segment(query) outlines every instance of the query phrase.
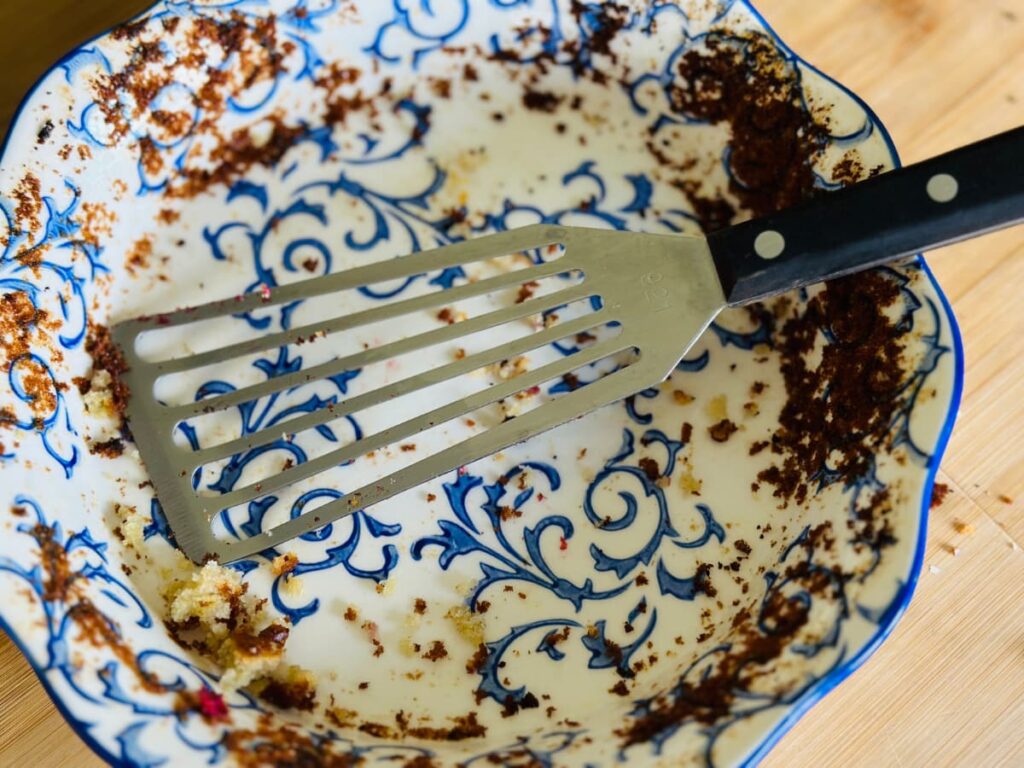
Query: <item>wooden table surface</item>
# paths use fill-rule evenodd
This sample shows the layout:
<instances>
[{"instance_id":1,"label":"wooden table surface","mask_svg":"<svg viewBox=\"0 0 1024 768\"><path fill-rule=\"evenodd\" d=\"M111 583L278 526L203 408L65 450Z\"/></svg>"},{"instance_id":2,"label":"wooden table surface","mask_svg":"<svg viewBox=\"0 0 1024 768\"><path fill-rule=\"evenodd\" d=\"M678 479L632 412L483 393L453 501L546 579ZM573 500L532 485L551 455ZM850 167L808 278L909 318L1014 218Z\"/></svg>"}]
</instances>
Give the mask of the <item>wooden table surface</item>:
<instances>
[{"instance_id":1,"label":"wooden table surface","mask_svg":"<svg viewBox=\"0 0 1024 768\"><path fill-rule=\"evenodd\" d=\"M1016 229L935 253L928 259L959 317L966 349L966 385L960 417L939 476L953 491L931 517L925 567L914 601L893 635L866 664L795 726L763 764L774 768L810 766L1024 766L1024 550L1024 350L1024 230ZM1024 0L759 0L760 10L793 49L867 99L892 133L904 161L914 161L1024 123ZM131 0L0 0L0 31L13 39L0 49L0 126L10 119L22 93L55 58L77 42L149 3ZM0 766L91 767L99 762L65 724L10 641L0 636ZM956 532L966 522L969 533Z\"/></svg>"}]
</instances>

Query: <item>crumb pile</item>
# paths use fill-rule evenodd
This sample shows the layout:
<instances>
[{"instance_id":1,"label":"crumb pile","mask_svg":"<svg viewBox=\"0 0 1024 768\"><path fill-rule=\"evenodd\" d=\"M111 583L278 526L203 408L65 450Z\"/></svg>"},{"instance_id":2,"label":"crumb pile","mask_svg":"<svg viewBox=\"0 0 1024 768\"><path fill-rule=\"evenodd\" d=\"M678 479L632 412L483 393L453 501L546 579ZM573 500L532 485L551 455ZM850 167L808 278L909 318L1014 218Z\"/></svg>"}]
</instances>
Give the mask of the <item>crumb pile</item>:
<instances>
[{"instance_id":1,"label":"crumb pile","mask_svg":"<svg viewBox=\"0 0 1024 768\"><path fill-rule=\"evenodd\" d=\"M165 624L177 642L216 663L222 671L221 685L226 691L247 687L266 701L282 708L313 709L316 698L315 680L309 672L284 663L284 651L290 632L287 622L273 618L266 609L268 599L253 596L238 570L211 561L197 567L176 550L175 565L162 573ZM114 509L119 522L115 531L126 546L140 556L146 551L145 536L146 519L133 507L119 504Z\"/></svg>"},{"instance_id":2,"label":"crumb pile","mask_svg":"<svg viewBox=\"0 0 1024 768\"><path fill-rule=\"evenodd\" d=\"M806 306L785 319L775 338L780 353L787 397L777 429L770 440L770 450L779 460L757 477L772 486L776 497L801 504L807 499L811 484L819 480L828 466L839 482L848 483L866 474L875 455L891 437L895 413L905 404L899 393L905 378L902 335L886 312L899 298L900 287L893 279L882 272L870 272L829 282ZM815 364L809 362L824 333L832 340L821 348L821 359Z\"/></svg>"}]
</instances>

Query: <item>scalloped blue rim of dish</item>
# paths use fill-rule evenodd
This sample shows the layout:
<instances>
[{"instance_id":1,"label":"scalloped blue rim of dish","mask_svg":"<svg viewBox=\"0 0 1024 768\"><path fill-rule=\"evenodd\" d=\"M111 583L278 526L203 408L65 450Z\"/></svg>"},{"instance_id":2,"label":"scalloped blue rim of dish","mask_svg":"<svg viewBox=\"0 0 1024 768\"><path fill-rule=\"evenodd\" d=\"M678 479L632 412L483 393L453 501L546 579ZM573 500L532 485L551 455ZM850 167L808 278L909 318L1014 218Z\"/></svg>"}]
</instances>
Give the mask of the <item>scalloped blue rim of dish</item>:
<instances>
[{"instance_id":1,"label":"scalloped blue rim of dish","mask_svg":"<svg viewBox=\"0 0 1024 768\"><path fill-rule=\"evenodd\" d=\"M791 706L788 712L763 739L742 764L743 768L753 768L778 744L786 733L815 705L860 667L892 633L912 600L923 565L931 496L941 462L947 448L960 407L965 379L963 339L958 322L948 299L923 256L919 255L917 259L935 290L949 319L955 358L954 382L946 417L935 448L923 489L918 539L912 564L906 582L891 603L894 607L888 620L857 653L828 673ZM93 752L108 764L120 768L134 768L134 764L117 758L93 739L66 707L17 635L0 613L0 627L26 659L55 707L72 729ZM895 166L900 168L902 163L890 133L873 109L859 96L843 84L816 67L789 47L751 0L736 0L745 5L776 43L800 64L823 78L854 100L877 125ZM46 69L30 88L14 112L0 146L0 166L5 161L13 129L43 82L61 65L77 53L82 47L109 35L119 25L149 15L163 0L156 0L149 7L134 16L118 22L75 46Z\"/></svg>"}]
</instances>

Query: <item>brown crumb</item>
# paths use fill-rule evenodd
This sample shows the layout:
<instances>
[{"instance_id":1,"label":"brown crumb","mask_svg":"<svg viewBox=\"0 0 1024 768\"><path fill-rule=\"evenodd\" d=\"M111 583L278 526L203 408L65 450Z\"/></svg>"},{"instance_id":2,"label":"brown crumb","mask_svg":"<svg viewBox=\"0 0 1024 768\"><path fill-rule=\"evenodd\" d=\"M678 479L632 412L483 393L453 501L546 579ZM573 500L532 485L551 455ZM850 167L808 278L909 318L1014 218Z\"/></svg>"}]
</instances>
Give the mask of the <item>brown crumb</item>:
<instances>
[{"instance_id":1,"label":"brown crumb","mask_svg":"<svg viewBox=\"0 0 1024 768\"><path fill-rule=\"evenodd\" d=\"M271 569L275 576L280 576L288 574L295 570L299 563L298 556L293 552L288 552L274 558L271 564Z\"/></svg>"},{"instance_id":2,"label":"brown crumb","mask_svg":"<svg viewBox=\"0 0 1024 768\"><path fill-rule=\"evenodd\" d=\"M954 530L958 533L968 535L973 533L975 529L973 525L964 521L957 519L952 522Z\"/></svg>"},{"instance_id":3,"label":"brown crumb","mask_svg":"<svg viewBox=\"0 0 1024 768\"><path fill-rule=\"evenodd\" d=\"M686 405L693 402L695 398L691 395L680 389L673 390L673 397L675 402L680 405Z\"/></svg>"},{"instance_id":4,"label":"brown crumb","mask_svg":"<svg viewBox=\"0 0 1024 768\"><path fill-rule=\"evenodd\" d=\"M835 470L836 481L848 483L867 472L877 449L888 440L896 413L903 403L902 341L885 309L899 299L899 285L881 272L868 272L832 281L807 303L803 313L784 322L775 344L781 355L787 395L772 442L772 453L780 457L773 466L759 473L757 479L773 485L775 498L803 504L814 480L826 464ZM812 367L807 358L824 329L834 338L822 350L820 362ZM883 526L863 521L875 533L880 533Z\"/></svg>"},{"instance_id":5,"label":"brown crumb","mask_svg":"<svg viewBox=\"0 0 1024 768\"><path fill-rule=\"evenodd\" d=\"M717 597L717 589L711 584L710 575L712 568L710 564L705 563L698 565L694 578L695 589L698 593L702 593L710 597Z\"/></svg>"},{"instance_id":6,"label":"brown crumb","mask_svg":"<svg viewBox=\"0 0 1024 768\"><path fill-rule=\"evenodd\" d=\"M730 191L743 208L758 216L791 206L817 193L814 164L828 142L828 131L809 110L802 99L800 77L770 36L756 32L734 33L711 32L704 40L704 45L686 52L680 59L669 99L675 110L698 119L727 126L730 132ZM700 184L682 179L676 184L688 198L706 233L730 224L737 210L726 197L707 198ZM686 169L684 163L667 156L651 141L648 148L670 168Z\"/></svg>"},{"instance_id":7,"label":"brown crumb","mask_svg":"<svg viewBox=\"0 0 1024 768\"><path fill-rule=\"evenodd\" d=\"M454 726L444 727L412 726L410 716L403 711L399 711L395 716L395 726L390 726L383 723L367 722L360 725L358 730L379 738L397 740L409 737L422 740L455 742L485 737L488 729L478 722L477 714L473 711L466 715L453 718Z\"/></svg>"},{"instance_id":8,"label":"brown crumb","mask_svg":"<svg viewBox=\"0 0 1024 768\"><path fill-rule=\"evenodd\" d=\"M537 281L528 281L520 286L515 301L516 304L520 304L533 297L535 291L539 284Z\"/></svg>"},{"instance_id":9,"label":"brown crumb","mask_svg":"<svg viewBox=\"0 0 1024 768\"><path fill-rule=\"evenodd\" d=\"M933 486L930 504L930 508L934 509L943 504L947 496L950 492L950 486L944 483L936 481Z\"/></svg>"},{"instance_id":10,"label":"brown crumb","mask_svg":"<svg viewBox=\"0 0 1024 768\"><path fill-rule=\"evenodd\" d=\"M624 680L620 679L613 687L609 689L609 692L624 697L629 695L630 691Z\"/></svg>"},{"instance_id":11,"label":"brown crumb","mask_svg":"<svg viewBox=\"0 0 1024 768\"><path fill-rule=\"evenodd\" d=\"M473 674L479 674L483 669L490 654L490 652L484 643L479 643L473 655L467 662L465 666L467 672Z\"/></svg>"},{"instance_id":12,"label":"brown crumb","mask_svg":"<svg viewBox=\"0 0 1024 768\"><path fill-rule=\"evenodd\" d=\"M88 321L85 349L92 359L94 371L104 371L111 376L110 393L114 411L119 420L122 434L127 434L127 427L125 421L125 414L130 394L128 387L121 379L127 368L119 348L112 340L108 327ZM89 389L83 389L84 384L79 384L80 391L85 395Z\"/></svg>"},{"instance_id":13,"label":"brown crumb","mask_svg":"<svg viewBox=\"0 0 1024 768\"><path fill-rule=\"evenodd\" d=\"M40 181L33 173L27 172L13 191L13 196L17 204L14 210L15 223L20 226L21 231L32 233L40 227L39 216L43 206Z\"/></svg>"},{"instance_id":14,"label":"brown crumb","mask_svg":"<svg viewBox=\"0 0 1024 768\"><path fill-rule=\"evenodd\" d=\"M108 458L116 458L122 455L125 447L122 439L118 438L113 438L105 441L92 443L89 447L90 453L94 455L99 455Z\"/></svg>"},{"instance_id":15,"label":"brown crumb","mask_svg":"<svg viewBox=\"0 0 1024 768\"><path fill-rule=\"evenodd\" d=\"M666 693L656 695L613 732L621 739L620 748L625 749L675 732L681 723L692 722L712 726L728 718L733 712L733 701L751 691L763 670L769 669L808 621L808 606L804 601L790 598L780 591L771 591L766 599L759 616L755 617L748 611L741 611L733 625L731 641L699 675L681 677ZM830 583L828 577L796 569L789 576L810 592L819 592ZM714 635L706 628L701 637L706 641ZM683 642L681 635L675 639L680 646Z\"/></svg>"},{"instance_id":16,"label":"brown crumb","mask_svg":"<svg viewBox=\"0 0 1024 768\"><path fill-rule=\"evenodd\" d=\"M435 639L426 653L422 654L422 658L426 659L432 662L436 662L449 656L448 651L443 642Z\"/></svg>"},{"instance_id":17,"label":"brown crumb","mask_svg":"<svg viewBox=\"0 0 1024 768\"><path fill-rule=\"evenodd\" d=\"M302 711L313 711L316 705L316 691L310 680L303 678L295 680L283 680L271 679L260 685L259 698L280 709L296 709Z\"/></svg>"},{"instance_id":18,"label":"brown crumb","mask_svg":"<svg viewBox=\"0 0 1024 768\"><path fill-rule=\"evenodd\" d=\"M564 98L552 92L535 90L531 88L527 88L523 95L523 104L527 109L551 113L555 111Z\"/></svg>"},{"instance_id":19,"label":"brown crumb","mask_svg":"<svg viewBox=\"0 0 1024 768\"><path fill-rule=\"evenodd\" d=\"M724 419L719 422L709 427L708 431L713 440L720 443L727 442L731 436L739 429L731 420Z\"/></svg>"},{"instance_id":20,"label":"brown crumb","mask_svg":"<svg viewBox=\"0 0 1024 768\"><path fill-rule=\"evenodd\" d=\"M502 521L506 521L522 517L523 513L522 510L507 506L503 506L498 510L499 517Z\"/></svg>"},{"instance_id":21,"label":"brown crumb","mask_svg":"<svg viewBox=\"0 0 1024 768\"><path fill-rule=\"evenodd\" d=\"M749 455L753 456L760 453L771 444L767 441L757 441L751 445L749 451Z\"/></svg>"},{"instance_id":22,"label":"brown crumb","mask_svg":"<svg viewBox=\"0 0 1024 768\"><path fill-rule=\"evenodd\" d=\"M659 478L661 473L658 463L652 458L646 457L639 459L638 464L640 469L651 482L655 482Z\"/></svg>"}]
</instances>

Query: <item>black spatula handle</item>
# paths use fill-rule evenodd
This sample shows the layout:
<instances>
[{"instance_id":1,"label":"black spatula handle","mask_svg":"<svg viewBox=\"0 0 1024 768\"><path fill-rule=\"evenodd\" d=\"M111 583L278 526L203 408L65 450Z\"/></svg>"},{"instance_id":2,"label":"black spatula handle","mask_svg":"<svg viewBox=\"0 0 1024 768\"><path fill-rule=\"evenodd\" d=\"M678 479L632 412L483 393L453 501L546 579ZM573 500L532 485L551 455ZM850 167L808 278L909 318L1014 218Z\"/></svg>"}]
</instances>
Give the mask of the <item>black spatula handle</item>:
<instances>
[{"instance_id":1,"label":"black spatula handle","mask_svg":"<svg viewBox=\"0 0 1024 768\"><path fill-rule=\"evenodd\" d=\"M1018 128L937 157L869 179L801 205L713 233L708 239L729 305L740 305L803 285L833 278L1024 221L1024 128Z\"/></svg>"}]
</instances>

